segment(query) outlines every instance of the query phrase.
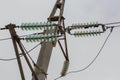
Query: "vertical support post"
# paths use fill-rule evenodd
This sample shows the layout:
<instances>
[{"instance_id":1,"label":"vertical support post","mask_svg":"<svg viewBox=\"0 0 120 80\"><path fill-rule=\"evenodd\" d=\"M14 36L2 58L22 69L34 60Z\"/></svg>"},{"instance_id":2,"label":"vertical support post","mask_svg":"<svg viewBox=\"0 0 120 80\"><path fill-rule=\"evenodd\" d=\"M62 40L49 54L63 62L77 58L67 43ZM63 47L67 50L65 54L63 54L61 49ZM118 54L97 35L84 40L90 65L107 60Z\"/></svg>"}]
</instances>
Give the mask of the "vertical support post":
<instances>
[{"instance_id":1,"label":"vertical support post","mask_svg":"<svg viewBox=\"0 0 120 80\"><path fill-rule=\"evenodd\" d=\"M41 46L40 54L39 55L38 59L37 64L40 68L44 70L45 73L47 73L48 68L51 55L53 48L53 47L52 43L43 43ZM41 72L36 68L35 67L35 71L38 78L38 80L45 80L46 76L46 75ZM33 80L35 80L34 77Z\"/></svg>"},{"instance_id":2,"label":"vertical support post","mask_svg":"<svg viewBox=\"0 0 120 80\"><path fill-rule=\"evenodd\" d=\"M38 57L37 64L39 67L43 69L46 74L48 69L48 68L51 56L53 48L53 46L52 42L48 42L46 43L42 43L40 53ZM48 22L53 22L54 21L58 23L58 24L57 28L61 26L61 22L63 18L63 14L64 8L65 0L60 1L62 0L57 0L53 9L48 19ZM40 72L39 71L36 67L35 70L35 71L38 78L38 80L45 80L46 76L47 75L43 74ZM59 15L57 16L55 16L55 14L57 10L58 8L60 11ZM56 29L55 30L47 31L49 33L53 32L57 32ZM32 80L35 80L33 77ZM56 42L55 43L56 45Z\"/></svg>"},{"instance_id":3,"label":"vertical support post","mask_svg":"<svg viewBox=\"0 0 120 80\"><path fill-rule=\"evenodd\" d=\"M11 24L10 24L6 26L7 30L8 28L11 35L12 40L15 52L18 64L19 70L20 70L21 78L23 80L25 80L25 78L22 66L20 57L19 56L18 47L17 49L16 39L17 35L14 29L15 27L15 25Z\"/></svg>"}]
</instances>

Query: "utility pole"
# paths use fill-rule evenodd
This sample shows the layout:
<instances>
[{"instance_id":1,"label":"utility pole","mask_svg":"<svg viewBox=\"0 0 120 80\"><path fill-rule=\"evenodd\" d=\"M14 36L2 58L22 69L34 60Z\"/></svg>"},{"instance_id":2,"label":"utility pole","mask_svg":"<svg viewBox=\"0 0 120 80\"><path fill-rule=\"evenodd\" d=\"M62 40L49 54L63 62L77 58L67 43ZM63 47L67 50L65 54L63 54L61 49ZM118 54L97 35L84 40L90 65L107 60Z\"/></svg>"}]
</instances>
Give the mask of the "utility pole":
<instances>
[{"instance_id":1,"label":"utility pole","mask_svg":"<svg viewBox=\"0 0 120 80\"><path fill-rule=\"evenodd\" d=\"M92 23L88 23L74 24L70 26L66 27L65 28L65 23L64 21L65 19L63 15L64 10L65 0L57 0L49 17L48 18L47 22L41 23L35 22L37 23L23 23L19 26L17 26L14 24L10 24L5 27L7 28L0 28L0 30L8 29L11 35L11 37L13 44L19 69L21 77L22 80L25 80L25 77L21 60L20 56L21 57L22 55L25 59L28 66L31 71L32 75L32 80L45 80L47 76L47 72L49 65L53 48L54 47L56 46L56 42L58 41L58 44L60 47L64 57L65 57L65 59L63 67L61 74L61 77L66 75L69 65L69 58L67 44L66 32L70 35L72 35L76 37L88 36L95 35L100 35L100 34L105 32L108 28L112 28L104 25L106 24ZM39 42L41 43L41 47L38 58L36 63L34 62L28 53L28 52L23 45L20 40L25 40L28 42ZM15 28L20 28L23 30L43 30L43 32L41 33L36 33L27 35L24 37L22 37L18 36L15 30ZM34 69L32 66L29 60L30 58L34 66ZM64 49L63 46L61 40L64 41ZM21 50L22 54L19 53L19 50ZM73 30L77 30L76 29L81 31L75 31ZM96 30L93 29L95 28ZM106 25L108 25L107 23Z\"/></svg>"},{"instance_id":2,"label":"utility pole","mask_svg":"<svg viewBox=\"0 0 120 80\"><path fill-rule=\"evenodd\" d=\"M56 42L52 43L53 42L49 42L45 43L42 43L40 53L38 57L37 64L39 67L43 69L46 74L48 69L48 68L51 56L53 48L56 44ZM51 13L49 17L48 18L48 22L55 22L59 25L56 27L57 28L53 30L53 32L56 32L60 30L62 25L62 23L64 20L63 14L64 8L65 0L57 0ZM36 68L35 67L35 72L38 78L38 80L45 80L46 76L45 74L38 72L40 71ZM59 10L60 11L58 15L56 15L57 10ZM52 31L50 31L47 31L48 33ZM34 78L31 80L36 80Z\"/></svg>"},{"instance_id":3,"label":"utility pole","mask_svg":"<svg viewBox=\"0 0 120 80\"><path fill-rule=\"evenodd\" d=\"M16 26L15 24L10 24L6 26L6 29L9 29L9 31L11 35L12 40L15 52L18 64L19 70L21 75L21 79L24 80L25 80L25 77L22 65L20 57L20 54L18 48L21 50L22 54L24 57L32 73L34 78L36 79L34 80L38 80L38 79L33 68L32 67L32 66L27 56L24 48L22 44L18 35L17 35L15 30Z\"/></svg>"}]
</instances>

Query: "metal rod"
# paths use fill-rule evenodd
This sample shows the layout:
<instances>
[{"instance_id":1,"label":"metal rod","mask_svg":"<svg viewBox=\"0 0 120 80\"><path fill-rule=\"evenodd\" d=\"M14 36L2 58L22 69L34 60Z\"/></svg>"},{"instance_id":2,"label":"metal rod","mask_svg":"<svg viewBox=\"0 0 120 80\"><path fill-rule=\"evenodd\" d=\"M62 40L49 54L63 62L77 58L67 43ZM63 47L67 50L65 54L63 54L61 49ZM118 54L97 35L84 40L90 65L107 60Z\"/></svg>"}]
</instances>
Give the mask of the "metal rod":
<instances>
[{"instance_id":1,"label":"metal rod","mask_svg":"<svg viewBox=\"0 0 120 80\"><path fill-rule=\"evenodd\" d=\"M60 40L58 40L59 45L61 49L66 60L67 60L67 58L64 50L60 42Z\"/></svg>"},{"instance_id":2,"label":"metal rod","mask_svg":"<svg viewBox=\"0 0 120 80\"><path fill-rule=\"evenodd\" d=\"M38 79L33 69L31 64L30 63L29 59L28 59L26 54L24 50L20 41L21 40L17 40L17 42L20 48L25 59L33 75L35 79L35 80L39 80Z\"/></svg>"},{"instance_id":3,"label":"metal rod","mask_svg":"<svg viewBox=\"0 0 120 80\"><path fill-rule=\"evenodd\" d=\"M56 4L60 2L60 0L57 0L52 11L52 13L51 13L49 18L54 16L56 12L57 8L56 6L58 5Z\"/></svg>"},{"instance_id":4,"label":"metal rod","mask_svg":"<svg viewBox=\"0 0 120 80\"><path fill-rule=\"evenodd\" d=\"M69 61L68 48L67 43L66 34L64 30L64 38L66 39L64 39L66 52L67 60ZM65 24L63 19L63 27L65 31Z\"/></svg>"}]
</instances>

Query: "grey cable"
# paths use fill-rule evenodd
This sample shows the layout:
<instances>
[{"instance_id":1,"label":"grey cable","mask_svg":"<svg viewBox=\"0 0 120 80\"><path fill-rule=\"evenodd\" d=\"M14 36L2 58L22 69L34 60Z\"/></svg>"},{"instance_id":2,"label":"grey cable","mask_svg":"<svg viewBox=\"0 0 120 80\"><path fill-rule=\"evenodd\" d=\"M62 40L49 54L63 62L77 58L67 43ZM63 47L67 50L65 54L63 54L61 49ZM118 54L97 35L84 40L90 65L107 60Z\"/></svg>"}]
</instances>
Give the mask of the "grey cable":
<instances>
[{"instance_id":1,"label":"grey cable","mask_svg":"<svg viewBox=\"0 0 120 80\"><path fill-rule=\"evenodd\" d=\"M14 58L6 59L0 58L0 61L12 61L17 59L18 58ZM38 44L28 51L26 54L28 54L33 50L38 47L41 43ZM22 57L22 55L19 56Z\"/></svg>"},{"instance_id":2,"label":"grey cable","mask_svg":"<svg viewBox=\"0 0 120 80\"><path fill-rule=\"evenodd\" d=\"M66 75L73 73L76 73L81 72L89 68L96 60L105 46L105 45L109 38L113 30L113 28L111 28L111 30L104 42L98 53L92 61L84 68L80 70L72 71L68 72ZM64 76L58 76L60 77L53 79L56 80L57 80L63 77Z\"/></svg>"}]
</instances>

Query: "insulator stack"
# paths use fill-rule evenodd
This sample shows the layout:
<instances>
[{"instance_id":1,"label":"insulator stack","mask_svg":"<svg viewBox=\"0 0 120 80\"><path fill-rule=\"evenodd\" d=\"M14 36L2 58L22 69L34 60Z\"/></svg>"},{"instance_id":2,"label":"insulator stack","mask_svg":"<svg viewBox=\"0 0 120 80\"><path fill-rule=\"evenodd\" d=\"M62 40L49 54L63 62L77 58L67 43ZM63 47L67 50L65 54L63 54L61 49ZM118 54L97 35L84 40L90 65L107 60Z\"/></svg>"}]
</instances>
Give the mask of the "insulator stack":
<instances>
[{"instance_id":1,"label":"insulator stack","mask_svg":"<svg viewBox=\"0 0 120 80\"><path fill-rule=\"evenodd\" d=\"M94 31L86 31L76 32L71 35L74 35L76 37L89 36L95 36L96 34L96 36L101 34L102 33L104 32L99 30L100 31L95 30L97 31L92 30Z\"/></svg>"},{"instance_id":2,"label":"insulator stack","mask_svg":"<svg viewBox=\"0 0 120 80\"><path fill-rule=\"evenodd\" d=\"M98 24L98 22L94 22L96 23L86 23L74 24L71 26L69 27L76 29L80 29L85 28L83 29L96 27L102 26L102 24Z\"/></svg>"},{"instance_id":3,"label":"insulator stack","mask_svg":"<svg viewBox=\"0 0 120 80\"><path fill-rule=\"evenodd\" d=\"M22 23L20 27L22 30L42 30L42 29L46 30L47 28L47 30L52 29L56 26L56 24L51 22L43 22L45 23L39 22L41 23L35 22L37 23Z\"/></svg>"},{"instance_id":4,"label":"insulator stack","mask_svg":"<svg viewBox=\"0 0 120 80\"><path fill-rule=\"evenodd\" d=\"M64 61L63 70L62 68L61 76L65 76L68 70L69 66L69 61L65 60L67 61Z\"/></svg>"},{"instance_id":5,"label":"insulator stack","mask_svg":"<svg viewBox=\"0 0 120 80\"><path fill-rule=\"evenodd\" d=\"M25 40L28 42L49 42L56 41L58 39L56 38L60 36L57 34L52 33L50 34L38 34L26 36L24 39Z\"/></svg>"}]
</instances>

